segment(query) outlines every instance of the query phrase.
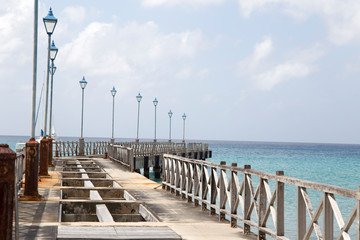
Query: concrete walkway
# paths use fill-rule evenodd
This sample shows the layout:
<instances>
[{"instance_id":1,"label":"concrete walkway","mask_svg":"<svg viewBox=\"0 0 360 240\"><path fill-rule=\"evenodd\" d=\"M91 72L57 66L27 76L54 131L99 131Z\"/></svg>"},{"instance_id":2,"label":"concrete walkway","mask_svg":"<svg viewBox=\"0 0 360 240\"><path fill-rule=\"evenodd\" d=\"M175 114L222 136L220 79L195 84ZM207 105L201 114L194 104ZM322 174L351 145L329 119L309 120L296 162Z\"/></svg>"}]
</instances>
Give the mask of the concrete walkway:
<instances>
[{"instance_id":1,"label":"concrete walkway","mask_svg":"<svg viewBox=\"0 0 360 240\"><path fill-rule=\"evenodd\" d=\"M125 189L139 201L143 201L146 207L159 218L160 222L119 222L111 223L89 222L71 222L58 223L59 214L61 161L54 161L56 167L49 170L50 178L44 178L39 184L39 193L45 197L45 201L39 202L19 202L20 232L20 239L68 239L72 236L78 239L163 239L159 234L157 238L154 234L162 232L166 234L176 233L172 239L177 239L176 236L182 239L202 239L206 240L231 239L256 239L255 235L243 236L241 228L231 228L229 223L224 223L218 222L218 216L209 216L208 212L201 211L200 207L195 207L190 203L164 190L162 190L160 184L152 181L137 173L132 173L122 168L119 164L107 159L97 158L92 158L93 161L107 172L121 187ZM129 235L134 234L134 226L140 232L144 232L146 237L133 238ZM68 159L77 159L68 157L66 158L59 158L59 160ZM82 238L75 237L80 235ZM96 235L96 232L101 233ZM85 237L84 232L87 233Z\"/></svg>"}]
</instances>

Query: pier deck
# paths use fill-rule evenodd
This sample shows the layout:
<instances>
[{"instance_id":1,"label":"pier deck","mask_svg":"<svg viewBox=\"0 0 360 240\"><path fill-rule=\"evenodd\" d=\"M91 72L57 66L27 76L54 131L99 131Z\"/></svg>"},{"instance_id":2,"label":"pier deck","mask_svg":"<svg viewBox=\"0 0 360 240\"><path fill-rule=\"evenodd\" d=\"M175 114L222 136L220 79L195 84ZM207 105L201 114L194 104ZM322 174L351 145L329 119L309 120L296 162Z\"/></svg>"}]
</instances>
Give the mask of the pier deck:
<instances>
[{"instance_id":1,"label":"pier deck","mask_svg":"<svg viewBox=\"0 0 360 240\"><path fill-rule=\"evenodd\" d=\"M19 202L20 222L20 239L138 239L254 239L256 238L252 235L244 236L241 228L230 228L229 223L222 223L218 221L218 217L210 216L208 212L201 211L201 207L195 207L191 204L161 189L161 185L148 179L137 173L132 173L123 168L118 164L108 159L96 158L91 159L117 182L121 187L125 189L159 218L160 222L114 222L110 223L92 222L67 222L59 223L60 181L61 180L60 173L61 168L59 159L76 159L76 157L55 158L56 167L50 171L51 178L43 178L39 186L39 193L45 197L45 201L39 202Z\"/></svg>"}]
</instances>

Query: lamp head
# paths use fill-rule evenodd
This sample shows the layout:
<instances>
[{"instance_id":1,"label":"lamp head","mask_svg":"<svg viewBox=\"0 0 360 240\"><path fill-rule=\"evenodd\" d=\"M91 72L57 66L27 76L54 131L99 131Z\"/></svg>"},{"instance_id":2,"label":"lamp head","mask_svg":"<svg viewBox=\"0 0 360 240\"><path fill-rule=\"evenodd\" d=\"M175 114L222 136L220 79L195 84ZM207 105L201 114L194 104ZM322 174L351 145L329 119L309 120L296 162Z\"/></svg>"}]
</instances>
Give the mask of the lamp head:
<instances>
[{"instance_id":1,"label":"lamp head","mask_svg":"<svg viewBox=\"0 0 360 240\"><path fill-rule=\"evenodd\" d=\"M52 10L52 8L51 7L47 16L43 18L43 20L47 34L51 35L53 32L57 23L57 18L54 17Z\"/></svg>"},{"instance_id":2,"label":"lamp head","mask_svg":"<svg viewBox=\"0 0 360 240\"><path fill-rule=\"evenodd\" d=\"M87 80L86 82L85 77L82 77L84 78L80 81L79 82L82 89L86 89L85 88L87 84Z\"/></svg>"},{"instance_id":3,"label":"lamp head","mask_svg":"<svg viewBox=\"0 0 360 240\"><path fill-rule=\"evenodd\" d=\"M56 57L58 52L58 49L55 45L53 40L52 43L50 47L50 58L51 60L55 60Z\"/></svg>"},{"instance_id":4,"label":"lamp head","mask_svg":"<svg viewBox=\"0 0 360 240\"><path fill-rule=\"evenodd\" d=\"M156 107L158 103L158 101L156 97L153 101L154 106Z\"/></svg>"},{"instance_id":5,"label":"lamp head","mask_svg":"<svg viewBox=\"0 0 360 240\"><path fill-rule=\"evenodd\" d=\"M185 112L182 116L182 118L185 122L185 120L187 116L186 117Z\"/></svg>"},{"instance_id":6,"label":"lamp head","mask_svg":"<svg viewBox=\"0 0 360 240\"><path fill-rule=\"evenodd\" d=\"M136 98L139 103L142 99L142 95L141 97L140 92L136 97Z\"/></svg>"},{"instance_id":7,"label":"lamp head","mask_svg":"<svg viewBox=\"0 0 360 240\"><path fill-rule=\"evenodd\" d=\"M54 75L56 71L56 66L55 65L51 65L53 66L49 68L49 70L50 74Z\"/></svg>"},{"instance_id":8,"label":"lamp head","mask_svg":"<svg viewBox=\"0 0 360 240\"><path fill-rule=\"evenodd\" d=\"M117 92L114 86L113 85L113 89L111 91L111 95L114 97L115 96Z\"/></svg>"},{"instance_id":9,"label":"lamp head","mask_svg":"<svg viewBox=\"0 0 360 240\"><path fill-rule=\"evenodd\" d=\"M171 108L169 112L168 111L168 116L171 118L173 114L171 110Z\"/></svg>"}]
</instances>

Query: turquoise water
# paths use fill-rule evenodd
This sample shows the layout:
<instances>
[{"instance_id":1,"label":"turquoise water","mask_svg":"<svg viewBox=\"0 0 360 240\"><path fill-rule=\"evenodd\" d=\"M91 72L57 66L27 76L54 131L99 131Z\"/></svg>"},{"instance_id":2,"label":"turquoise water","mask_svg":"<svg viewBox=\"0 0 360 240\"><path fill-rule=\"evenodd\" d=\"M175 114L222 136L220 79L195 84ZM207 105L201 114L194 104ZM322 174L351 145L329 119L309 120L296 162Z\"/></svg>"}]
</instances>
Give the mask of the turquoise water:
<instances>
[{"instance_id":1,"label":"turquoise water","mask_svg":"<svg viewBox=\"0 0 360 240\"><path fill-rule=\"evenodd\" d=\"M289 143L249 142L207 141L213 153L213 158L207 160L217 163L221 161L226 161L228 166L235 161L240 168L244 165L251 165L252 169L275 174L276 171L280 170L284 171L286 176L322 183L329 184L349 189L356 190L360 183L360 145L338 144ZM296 188L290 185L285 185L285 224L286 236L292 239L296 239L296 210L297 196ZM355 204L353 200L335 196L345 221L350 213ZM26 142L29 137L7 136L0 136L0 143L8 143L13 150L17 142ZM317 208L321 195L319 192L308 190L314 210ZM87 138L88 141L108 141L108 138ZM350 231L352 239L356 239L355 229L354 225ZM78 138L69 137L71 138L61 138L61 140L68 141L78 140ZM336 235L339 228L335 223L334 229ZM131 141L134 139L121 139L119 141ZM274 183L270 182L271 189L274 190ZM318 223L322 226L322 215ZM254 178L254 185L257 186L257 179ZM269 227L273 221L269 219ZM314 233L311 239L316 239Z\"/></svg>"}]
</instances>

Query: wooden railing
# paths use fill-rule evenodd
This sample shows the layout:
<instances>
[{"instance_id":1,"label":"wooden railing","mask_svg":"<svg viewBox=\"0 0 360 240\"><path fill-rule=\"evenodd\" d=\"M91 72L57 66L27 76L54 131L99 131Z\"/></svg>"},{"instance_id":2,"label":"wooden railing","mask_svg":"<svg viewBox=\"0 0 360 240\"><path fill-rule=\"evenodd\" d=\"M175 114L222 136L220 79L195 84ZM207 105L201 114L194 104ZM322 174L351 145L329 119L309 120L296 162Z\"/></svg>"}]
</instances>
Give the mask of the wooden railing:
<instances>
[{"instance_id":1,"label":"wooden railing","mask_svg":"<svg viewBox=\"0 0 360 240\"><path fill-rule=\"evenodd\" d=\"M112 145L109 145L108 157L112 160L117 162L121 164L127 168L132 171L134 170L134 158L133 149L132 149L128 147L119 145L115 145L111 144Z\"/></svg>"},{"instance_id":2,"label":"wooden railing","mask_svg":"<svg viewBox=\"0 0 360 240\"><path fill-rule=\"evenodd\" d=\"M78 141L54 141L53 144L55 155L56 156L60 157L71 156L77 156L79 153L79 148L80 146ZM109 142L102 141L100 142L85 142L84 145L84 155L98 155L103 154L108 151L108 148Z\"/></svg>"},{"instance_id":3,"label":"wooden railing","mask_svg":"<svg viewBox=\"0 0 360 240\"><path fill-rule=\"evenodd\" d=\"M267 234L276 239L291 239L285 236L284 206L285 186L291 185L297 187L297 222L286 222L287 226L297 224L297 239L309 239L314 232L317 239L344 239L360 239L360 191L350 190L334 186L307 181L285 176L282 171L278 171L276 175L253 170L248 164L243 168L237 167L236 162L228 167L224 161L219 164L196 160L165 154L163 166L163 188L175 193L197 206L201 204L203 210L209 210L212 215L219 214L219 220L229 219L231 227L236 227L238 221L242 222L244 233L248 235L253 227L258 230L258 239L265 239ZM334 196L346 197L349 201L353 201L355 205L348 218L344 221L337 201ZM312 206L308 193L310 189L315 190L322 195L319 206L315 210ZM354 224L357 236L350 236L349 229ZM338 232L334 232L334 217L339 228ZM323 216L322 231L319 222L321 214ZM270 215L273 223L269 223ZM273 193L270 189L273 184ZM307 218L311 221L306 223ZM257 187L254 186L257 181Z\"/></svg>"},{"instance_id":4,"label":"wooden railing","mask_svg":"<svg viewBox=\"0 0 360 240\"><path fill-rule=\"evenodd\" d=\"M118 145L130 148L134 150L134 157L143 156L148 156L159 155L167 153L171 153L176 154L181 152L202 151L207 151L208 149L208 144L198 143L190 143L184 144L186 143L152 142L118 142L120 143L116 143L113 145Z\"/></svg>"}]
</instances>

